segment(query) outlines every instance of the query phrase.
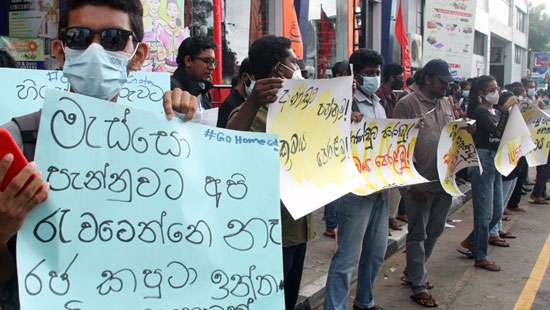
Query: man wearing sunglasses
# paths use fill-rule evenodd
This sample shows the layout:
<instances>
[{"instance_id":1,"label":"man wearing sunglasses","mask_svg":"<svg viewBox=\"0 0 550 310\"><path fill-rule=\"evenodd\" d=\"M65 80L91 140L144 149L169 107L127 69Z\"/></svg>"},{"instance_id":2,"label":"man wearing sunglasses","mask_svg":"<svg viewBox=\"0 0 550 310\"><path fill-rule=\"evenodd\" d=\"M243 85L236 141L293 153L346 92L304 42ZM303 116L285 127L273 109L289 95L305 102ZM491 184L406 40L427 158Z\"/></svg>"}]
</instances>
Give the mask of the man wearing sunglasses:
<instances>
[{"instance_id":1,"label":"man wearing sunglasses","mask_svg":"<svg viewBox=\"0 0 550 310\"><path fill-rule=\"evenodd\" d=\"M148 46L141 42L143 38L143 10L140 0L67 0L61 12L60 29L62 29L59 40L54 40L52 51L71 86L71 91L101 99L115 101L122 86L126 82L129 71L139 71L148 53ZM15 266L15 236L26 216L33 208L48 198L48 184L44 182L33 161L40 112L18 117L13 121L2 126L10 132L30 162L8 185L0 195L0 309L19 309L17 289L17 280ZM164 94L164 105L167 117L172 118L178 112L190 119L196 111L196 98L181 89L175 89ZM13 160L13 155L9 154L0 159L0 184ZM25 187L26 181L34 174L32 181Z\"/></svg>"},{"instance_id":2,"label":"man wearing sunglasses","mask_svg":"<svg viewBox=\"0 0 550 310\"><path fill-rule=\"evenodd\" d=\"M217 65L214 50L216 46L211 40L205 37L197 36L199 37L190 37L184 40L178 49L178 54L176 60L178 66L171 80L172 89L176 88L180 88L190 93L195 96L200 104L198 108L200 110L212 108L212 99L209 91L213 86L211 82L213 72Z\"/></svg>"}]
</instances>

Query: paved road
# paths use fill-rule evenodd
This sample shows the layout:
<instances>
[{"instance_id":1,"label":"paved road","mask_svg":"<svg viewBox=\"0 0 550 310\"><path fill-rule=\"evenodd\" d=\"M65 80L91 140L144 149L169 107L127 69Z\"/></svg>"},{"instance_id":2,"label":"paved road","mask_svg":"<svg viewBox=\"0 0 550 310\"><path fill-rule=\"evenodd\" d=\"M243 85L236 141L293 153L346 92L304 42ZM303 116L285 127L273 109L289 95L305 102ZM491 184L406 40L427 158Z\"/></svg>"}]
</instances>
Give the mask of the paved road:
<instances>
[{"instance_id":1,"label":"paved road","mask_svg":"<svg viewBox=\"0 0 550 310\"><path fill-rule=\"evenodd\" d=\"M448 228L440 240L428 265L429 277L435 287L431 292L440 304L439 309L490 309L500 310L511 309L550 309L550 269L546 270L550 257L550 206L525 206L529 212L511 216L511 221L504 223L511 232L519 237L511 241L511 248L498 248L491 246L489 256L503 267L501 272L493 273L472 267L474 261L461 257L455 250L460 241L468 234L472 227L472 210L471 202L450 218L461 222L454 224L457 228ZM410 301L411 291L403 285L400 280L404 266L405 254L401 251L386 261L377 283L375 294L376 302L385 309L424 309ZM351 292L350 309L355 290Z\"/></svg>"}]
</instances>

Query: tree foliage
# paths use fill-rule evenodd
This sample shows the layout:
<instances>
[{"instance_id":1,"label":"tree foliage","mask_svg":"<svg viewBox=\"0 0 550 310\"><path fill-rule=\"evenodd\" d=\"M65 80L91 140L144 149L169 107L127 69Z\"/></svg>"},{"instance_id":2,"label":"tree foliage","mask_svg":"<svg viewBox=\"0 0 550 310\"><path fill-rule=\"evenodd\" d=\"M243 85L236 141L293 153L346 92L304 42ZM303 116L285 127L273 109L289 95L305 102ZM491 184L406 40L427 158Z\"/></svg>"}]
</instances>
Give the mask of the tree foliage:
<instances>
[{"instance_id":1,"label":"tree foliage","mask_svg":"<svg viewBox=\"0 0 550 310\"><path fill-rule=\"evenodd\" d=\"M529 48L534 51L546 51L550 50L550 16L544 12L546 5L544 4L539 4L538 6L529 6Z\"/></svg>"}]
</instances>

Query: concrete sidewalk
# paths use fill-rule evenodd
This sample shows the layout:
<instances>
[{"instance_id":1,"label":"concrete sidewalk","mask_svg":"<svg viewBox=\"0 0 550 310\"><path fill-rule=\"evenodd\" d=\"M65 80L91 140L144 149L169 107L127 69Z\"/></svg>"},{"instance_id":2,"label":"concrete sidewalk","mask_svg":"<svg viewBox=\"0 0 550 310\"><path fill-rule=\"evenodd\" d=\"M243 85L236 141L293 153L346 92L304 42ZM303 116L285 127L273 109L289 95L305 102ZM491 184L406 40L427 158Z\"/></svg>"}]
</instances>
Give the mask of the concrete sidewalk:
<instances>
[{"instance_id":1,"label":"concrete sidewalk","mask_svg":"<svg viewBox=\"0 0 550 310\"><path fill-rule=\"evenodd\" d=\"M323 209L320 209L313 213L317 235L315 239L308 243L308 247L302 280L299 300L296 309L301 310L305 310L315 308L322 304L323 301L327 274L332 257L336 249L336 244L335 240L324 236L325 224L323 220ZM394 254L404 247L406 238L407 228L405 224L402 231L391 231L392 236L389 237L386 258ZM471 188L469 183L460 187L465 194L465 196L454 198L450 214L454 213L462 207L465 203L471 199Z\"/></svg>"}]
</instances>

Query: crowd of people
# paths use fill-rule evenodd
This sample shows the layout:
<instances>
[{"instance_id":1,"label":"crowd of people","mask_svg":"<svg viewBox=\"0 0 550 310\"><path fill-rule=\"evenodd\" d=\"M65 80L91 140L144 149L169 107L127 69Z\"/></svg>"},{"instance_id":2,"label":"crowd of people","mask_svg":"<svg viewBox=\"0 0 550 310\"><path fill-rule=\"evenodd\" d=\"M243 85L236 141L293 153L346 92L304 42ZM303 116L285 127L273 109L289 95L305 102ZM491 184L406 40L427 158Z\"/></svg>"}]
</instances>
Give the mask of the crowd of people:
<instances>
[{"instance_id":1,"label":"crowd of people","mask_svg":"<svg viewBox=\"0 0 550 310\"><path fill-rule=\"evenodd\" d=\"M527 100L543 107L548 104L549 91L537 91L533 81L527 79L504 86L502 90L492 76L482 76L457 82L450 72L448 63L439 59L429 61L408 80L404 82L402 65L385 64L381 55L372 49L358 49L347 59L334 64L332 72L333 77L351 75L350 64L354 68L352 122L358 122L365 118L420 119L418 140L414 153L416 171L429 180L438 180L437 163L437 146L441 131L452 120L466 117L476 120L476 127L467 129L472 133L483 171L476 166L460 173L458 178L463 182L471 182L473 191L474 226L470 235L466 236L459 250L474 259L475 267L490 271L499 271L500 267L488 258L487 245L506 247L511 246L505 239L515 237L502 229L502 222L510 213L526 211L518 205L522 195L530 191L527 164L523 159L509 176L501 176L494 166L494 159L511 107ZM406 244L407 267L403 270L403 280L412 290L412 301L426 307L437 307L437 300L429 293L433 285L429 280L426 265L445 226L452 200L437 181L383 191L366 196L349 193L325 207L326 237L337 238L337 250L332 259L327 277L324 310L347 309L353 273L357 269L357 290L353 309L383 309L374 302L373 289L384 258L390 230L402 230L400 221L409 223ZM148 48L143 42L142 6L139 0L69 0L61 15L61 35L53 44L53 52L75 92L115 101L121 84L119 80L97 80L98 76L126 76L128 70L139 70L147 56ZM268 35L254 41L249 49L248 58L242 61L231 92L219 109L218 127L244 131L265 132L268 106L275 101L284 79L302 79L301 68L288 38ZM0 302L1 309L18 309L15 255L15 237L28 213L48 198L48 186L33 161L33 153L28 151L36 142L38 126L28 127L29 116L23 116L3 125L10 132L31 162L14 178L0 195ZM180 45L177 58L178 67L171 80L172 90L165 94L163 104L168 118L179 117L190 119L198 111L212 108L211 75L217 65L214 52L217 47L209 38L189 37ZM284 284L286 309L294 309L298 296L308 242L315 238L311 215L294 220L281 202ZM550 171L548 164L539 167L530 202L536 204L549 204L546 187ZM0 162L0 181L4 176L14 157L8 154ZM16 64L3 51L0 55L0 65L10 67ZM101 65L114 59L125 66ZM25 183L33 173L36 177L25 187ZM30 119L38 120L36 112Z\"/></svg>"}]
</instances>

